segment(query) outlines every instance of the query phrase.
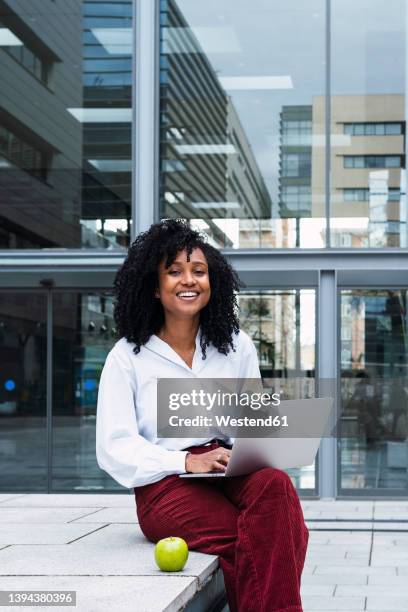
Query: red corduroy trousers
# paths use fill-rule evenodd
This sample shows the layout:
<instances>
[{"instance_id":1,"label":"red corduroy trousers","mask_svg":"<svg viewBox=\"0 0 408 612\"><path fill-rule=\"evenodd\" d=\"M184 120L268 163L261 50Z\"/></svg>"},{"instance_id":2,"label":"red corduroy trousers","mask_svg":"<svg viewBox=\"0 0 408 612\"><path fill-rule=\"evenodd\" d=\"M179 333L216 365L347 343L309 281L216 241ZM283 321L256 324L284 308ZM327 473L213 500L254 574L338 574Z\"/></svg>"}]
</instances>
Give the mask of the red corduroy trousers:
<instances>
[{"instance_id":1,"label":"red corduroy trousers","mask_svg":"<svg viewBox=\"0 0 408 612\"><path fill-rule=\"evenodd\" d=\"M219 556L231 612L302 612L300 589L301 576L307 548L308 534L298 496L289 477L285 472L271 468L265 468L246 476L226 478L186 479L170 476L152 484L135 488L137 512L141 529L147 538L153 542L169 536L177 536L185 539L190 549ZM202 453L217 448L218 444L190 448L191 453Z\"/></svg>"}]
</instances>

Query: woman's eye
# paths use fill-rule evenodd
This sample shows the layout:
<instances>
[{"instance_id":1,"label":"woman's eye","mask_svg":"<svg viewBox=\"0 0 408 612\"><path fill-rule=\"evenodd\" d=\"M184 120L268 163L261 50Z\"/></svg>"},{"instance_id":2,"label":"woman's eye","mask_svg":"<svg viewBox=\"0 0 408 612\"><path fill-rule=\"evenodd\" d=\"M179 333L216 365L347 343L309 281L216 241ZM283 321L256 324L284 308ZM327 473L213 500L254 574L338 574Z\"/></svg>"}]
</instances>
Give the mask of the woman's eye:
<instances>
[{"instance_id":1,"label":"woman's eye","mask_svg":"<svg viewBox=\"0 0 408 612\"><path fill-rule=\"evenodd\" d=\"M172 270L168 273L171 275L175 275L179 274L179 271L175 270Z\"/></svg>"},{"instance_id":2,"label":"woman's eye","mask_svg":"<svg viewBox=\"0 0 408 612\"><path fill-rule=\"evenodd\" d=\"M196 274L202 275L206 273L205 272L204 270L196 270L195 273Z\"/></svg>"}]
</instances>

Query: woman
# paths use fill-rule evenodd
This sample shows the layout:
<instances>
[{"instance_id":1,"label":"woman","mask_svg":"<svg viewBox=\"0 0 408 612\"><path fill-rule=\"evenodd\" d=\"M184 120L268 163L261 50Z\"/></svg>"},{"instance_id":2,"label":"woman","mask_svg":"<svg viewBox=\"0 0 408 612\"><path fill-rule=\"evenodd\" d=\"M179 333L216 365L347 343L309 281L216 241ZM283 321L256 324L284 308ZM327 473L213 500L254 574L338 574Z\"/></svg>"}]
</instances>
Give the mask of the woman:
<instances>
[{"instance_id":1,"label":"woman","mask_svg":"<svg viewBox=\"0 0 408 612\"><path fill-rule=\"evenodd\" d=\"M250 338L238 327L236 298L239 284L237 276L220 252L209 245L182 220L167 220L153 226L134 241L115 281L116 300L115 317L120 339L108 355L100 382L97 419L97 456L99 465L123 486L134 488L140 527L147 538L154 542L171 535L184 538L190 549L218 555L224 576L230 610L244 612L301 612L300 580L306 552L308 535L298 497L289 477L283 471L267 468L245 476L228 478L188 479L178 478L178 474L225 470L230 454L229 440L157 438L156 397L157 378L260 378L256 350Z\"/></svg>"}]
</instances>

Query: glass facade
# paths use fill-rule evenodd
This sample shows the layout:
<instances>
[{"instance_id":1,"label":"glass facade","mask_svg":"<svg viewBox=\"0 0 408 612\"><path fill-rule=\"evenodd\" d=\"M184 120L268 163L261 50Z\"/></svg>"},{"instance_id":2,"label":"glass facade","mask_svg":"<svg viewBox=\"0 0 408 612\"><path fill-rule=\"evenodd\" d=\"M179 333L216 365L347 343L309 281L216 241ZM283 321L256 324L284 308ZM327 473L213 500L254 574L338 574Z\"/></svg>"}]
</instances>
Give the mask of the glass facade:
<instances>
[{"instance_id":1,"label":"glass facade","mask_svg":"<svg viewBox=\"0 0 408 612\"><path fill-rule=\"evenodd\" d=\"M320 201L324 200L324 181L312 191L313 173L324 178L325 0L314 0L303 5L291 0L280 7L262 0L251 2L250 11L246 1L227 0L206 2L164 0L160 3L161 33L160 60L160 213L162 217L185 217L205 232L216 246L236 248L279 247L325 247L325 212L313 213L313 197ZM313 99L318 99L318 111L313 122ZM297 35L298 27L302 28L302 38ZM302 55L303 62L297 62L297 55Z\"/></svg>"},{"instance_id":2,"label":"glass facade","mask_svg":"<svg viewBox=\"0 0 408 612\"><path fill-rule=\"evenodd\" d=\"M132 0L111 1L93 0L72 3L68 12L62 0L47 4L46 11L41 0L17 3L8 1L1 2L0 23L0 72L2 76L0 94L0 249L33 249L78 248L123 250L129 243L131 221L132 57Z\"/></svg>"},{"instance_id":3,"label":"glass facade","mask_svg":"<svg viewBox=\"0 0 408 612\"><path fill-rule=\"evenodd\" d=\"M287 397L312 397L321 379L337 379L344 438L325 442L324 460L290 473L303 496L408 496L406 403L408 395L407 292L406 119L405 82L407 6L402 0L393 0L385 6L376 0L313 0L304 3L237 0L76 0L68 5L64 0L0 0L0 487L2 491L117 491L123 489L97 467L94 450L96 401L99 375L107 353L114 343L112 280L131 240L154 221L170 217L185 218L227 256L246 285L239 296L240 322L256 344L265 387L278 386Z\"/></svg>"},{"instance_id":4,"label":"glass facade","mask_svg":"<svg viewBox=\"0 0 408 612\"><path fill-rule=\"evenodd\" d=\"M344 241L353 248L407 247L406 166L406 41L407 5L401 0L394 0L389 4L382 4L376 0L360 0L356 2L345 0L341 2L332 2L331 149L331 246L341 246ZM357 187L368 191L368 197L363 201L351 203L343 197L344 190ZM398 190L401 195L397 202L390 197L391 190Z\"/></svg>"}]
</instances>

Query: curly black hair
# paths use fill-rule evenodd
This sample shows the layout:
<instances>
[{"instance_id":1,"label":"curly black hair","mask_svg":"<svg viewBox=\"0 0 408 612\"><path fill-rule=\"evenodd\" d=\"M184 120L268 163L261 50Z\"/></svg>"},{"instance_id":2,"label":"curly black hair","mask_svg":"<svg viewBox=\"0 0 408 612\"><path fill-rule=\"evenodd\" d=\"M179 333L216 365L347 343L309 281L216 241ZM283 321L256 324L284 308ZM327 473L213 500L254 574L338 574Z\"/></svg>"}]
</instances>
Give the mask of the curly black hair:
<instances>
[{"instance_id":1,"label":"curly black hair","mask_svg":"<svg viewBox=\"0 0 408 612\"><path fill-rule=\"evenodd\" d=\"M207 243L205 239L199 232L192 229L186 221L178 219L168 219L151 226L149 230L140 234L129 248L126 259L116 274L114 285L115 303L114 316L119 338L124 337L135 345L133 350L135 354L139 353L140 347L148 341L151 335L159 332L164 323L164 311L160 300L155 297L155 291L158 285L158 266L164 259L166 268L170 267L180 251L186 250L189 259L193 249L200 248L207 259L211 292L210 300L200 313L201 339L200 343L204 360L206 356L206 349L211 342L221 354L228 354L230 349L235 350L233 342L233 333L237 334L239 330L236 294L242 284L236 273L219 251Z\"/></svg>"}]
</instances>

